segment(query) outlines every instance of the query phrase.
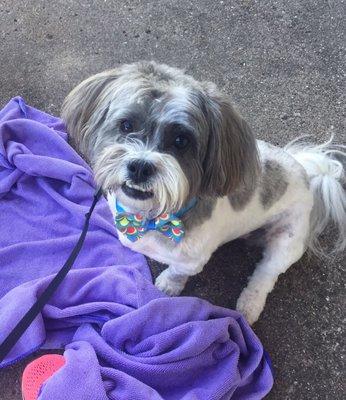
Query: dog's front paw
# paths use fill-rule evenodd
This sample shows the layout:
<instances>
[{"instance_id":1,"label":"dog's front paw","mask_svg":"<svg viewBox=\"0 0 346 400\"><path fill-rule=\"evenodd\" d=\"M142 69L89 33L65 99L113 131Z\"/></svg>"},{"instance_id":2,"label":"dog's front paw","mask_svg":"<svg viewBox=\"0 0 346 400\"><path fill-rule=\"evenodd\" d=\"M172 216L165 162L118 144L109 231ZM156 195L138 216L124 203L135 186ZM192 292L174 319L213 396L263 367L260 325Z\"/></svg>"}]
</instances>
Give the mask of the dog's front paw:
<instances>
[{"instance_id":1,"label":"dog's front paw","mask_svg":"<svg viewBox=\"0 0 346 400\"><path fill-rule=\"evenodd\" d=\"M247 321L251 325L257 321L265 305L266 298L265 294L264 297L259 291L251 289L247 287L242 292L240 296L237 301L236 310L243 314Z\"/></svg>"},{"instance_id":2,"label":"dog's front paw","mask_svg":"<svg viewBox=\"0 0 346 400\"><path fill-rule=\"evenodd\" d=\"M169 271L169 269L166 269L157 277L155 282L155 286L163 292L170 296L176 296L180 294L184 288L186 281L186 279L180 279L182 278L176 276L172 276Z\"/></svg>"}]
</instances>

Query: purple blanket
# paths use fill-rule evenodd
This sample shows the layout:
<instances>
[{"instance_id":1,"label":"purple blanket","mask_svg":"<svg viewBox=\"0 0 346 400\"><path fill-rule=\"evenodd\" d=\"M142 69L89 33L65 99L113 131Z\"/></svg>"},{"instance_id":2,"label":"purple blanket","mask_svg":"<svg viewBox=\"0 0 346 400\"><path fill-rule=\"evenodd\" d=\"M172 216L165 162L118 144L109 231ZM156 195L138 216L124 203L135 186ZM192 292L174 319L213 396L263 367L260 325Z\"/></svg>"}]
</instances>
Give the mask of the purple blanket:
<instances>
[{"instance_id":1,"label":"purple blanket","mask_svg":"<svg viewBox=\"0 0 346 400\"><path fill-rule=\"evenodd\" d=\"M106 201L102 199L96 207L84 247L74 267L49 303L1 365L3 367L24 357L40 347L59 348L66 346L65 355L67 362L43 387L39 400L120 400L261 399L270 391L273 381L269 361L259 340L241 315L234 311L214 306L200 299L183 297L168 298L153 286L145 259L119 244ZM0 113L0 342L5 337L46 286L51 277L63 264L79 236L84 220L84 215L91 203L94 185L90 169L68 144L61 120L27 106L21 98L14 98Z\"/></svg>"}]
</instances>

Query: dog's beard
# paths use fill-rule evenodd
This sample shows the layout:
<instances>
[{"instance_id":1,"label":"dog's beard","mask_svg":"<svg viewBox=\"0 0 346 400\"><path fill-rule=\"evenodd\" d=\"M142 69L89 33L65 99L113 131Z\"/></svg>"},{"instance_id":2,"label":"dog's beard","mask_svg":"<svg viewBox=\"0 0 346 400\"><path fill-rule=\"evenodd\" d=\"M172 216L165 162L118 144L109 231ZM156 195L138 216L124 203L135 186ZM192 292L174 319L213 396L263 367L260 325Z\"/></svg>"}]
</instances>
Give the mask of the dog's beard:
<instances>
[{"instance_id":1,"label":"dog's beard","mask_svg":"<svg viewBox=\"0 0 346 400\"><path fill-rule=\"evenodd\" d=\"M102 187L104 191L114 192L119 201L131 212L139 212L151 218L155 217L165 212L174 212L181 208L187 198L189 191L189 185L186 177L177 160L171 155L158 152L145 146L141 141L135 140L129 140L129 141L108 146L102 151L99 157L94 160L93 167L97 184ZM123 190L124 185L134 186L134 183L127 177L127 165L132 161L137 159L150 161L155 166L157 171L153 177L149 178L147 182L135 185L134 187L152 195L148 198L143 199L136 199L128 196Z\"/></svg>"}]
</instances>

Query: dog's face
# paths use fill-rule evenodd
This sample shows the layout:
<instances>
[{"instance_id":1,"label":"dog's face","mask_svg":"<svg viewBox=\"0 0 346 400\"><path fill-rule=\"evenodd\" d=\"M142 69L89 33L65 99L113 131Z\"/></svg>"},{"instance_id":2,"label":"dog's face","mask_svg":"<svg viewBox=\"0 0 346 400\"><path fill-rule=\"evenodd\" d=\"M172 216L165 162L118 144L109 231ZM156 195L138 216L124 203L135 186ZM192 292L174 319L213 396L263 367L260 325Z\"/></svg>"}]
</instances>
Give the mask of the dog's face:
<instances>
[{"instance_id":1,"label":"dog's face","mask_svg":"<svg viewBox=\"0 0 346 400\"><path fill-rule=\"evenodd\" d=\"M128 65L93 76L76 87L65 100L62 113L73 143L89 162L94 170L96 182L106 191L114 191L121 203L134 212L141 212L152 217L164 212L176 211L192 198L198 196L224 196L250 179L254 179L258 163L255 141L246 123L233 109L228 99L218 91L213 84L198 82L181 71L164 65L144 62Z\"/></svg>"}]
</instances>

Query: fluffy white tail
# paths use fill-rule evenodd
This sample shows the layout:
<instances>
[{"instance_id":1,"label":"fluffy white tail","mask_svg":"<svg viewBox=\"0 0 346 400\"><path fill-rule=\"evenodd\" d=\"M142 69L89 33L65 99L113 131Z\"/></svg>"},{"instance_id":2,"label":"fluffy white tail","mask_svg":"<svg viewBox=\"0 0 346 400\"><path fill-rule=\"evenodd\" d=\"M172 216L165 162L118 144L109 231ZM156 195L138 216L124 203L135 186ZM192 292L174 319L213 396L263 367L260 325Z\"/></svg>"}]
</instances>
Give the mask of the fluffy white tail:
<instances>
[{"instance_id":1,"label":"fluffy white tail","mask_svg":"<svg viewBox=\"0 0 346 400\"><path fill-rule=\"evenodd\" d=\"M319 145L314 145L306 142L306 137L296 139L285 146L285 150L293 156L305 169L308 175L310 183L310 188L314 196L314 206L311 215L311 220L310 239L308 244L310 249L317 255L323 255L324 253L318 239L321 233L326 229L327 225L331 222L336 226L338 234L335 246L331 253L344 251L346 247L346 192L343 186L345 183L345 170L343 164L346 160L346 146L332 144L333 138L333 134L328 141Z\"/></svg>"}]
</instances>

